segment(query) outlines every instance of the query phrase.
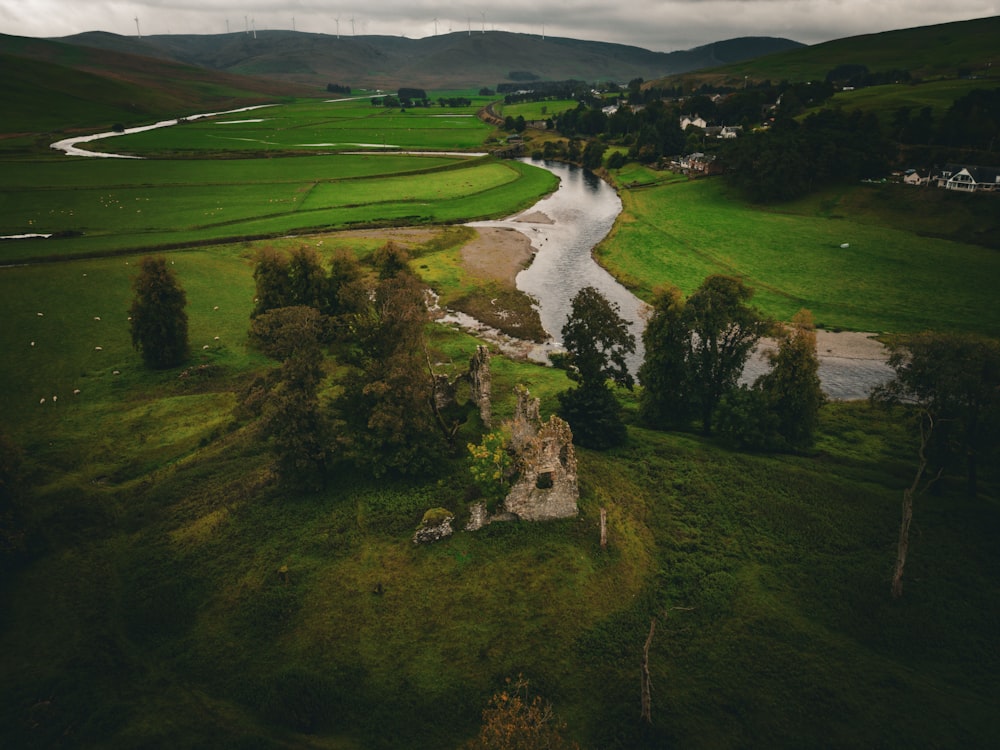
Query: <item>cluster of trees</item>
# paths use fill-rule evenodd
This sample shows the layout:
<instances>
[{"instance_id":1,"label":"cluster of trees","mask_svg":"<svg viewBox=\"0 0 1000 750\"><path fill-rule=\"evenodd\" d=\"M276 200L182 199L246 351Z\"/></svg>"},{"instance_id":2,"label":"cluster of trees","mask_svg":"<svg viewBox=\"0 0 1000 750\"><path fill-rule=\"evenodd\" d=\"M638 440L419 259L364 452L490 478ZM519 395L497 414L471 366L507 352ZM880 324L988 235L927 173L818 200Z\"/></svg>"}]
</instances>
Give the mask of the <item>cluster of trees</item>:
<instances>
[{"instance_id":1,"label":"cluster of trees","mask_svg":"<svg viewBox=\"0 0 1000 750\"><path fill-rule=\"evenodd\" d=\"M725 168L726 178L752 200L763 202L780 201L803 195L828 185L884 176L889 168L889 144L882 134L877 117L860 111L821 110L800 121L782 117L767 131L727 142L721 147L719 156Z\"/></svg>"},{"instance_id":2,"label":"cluster of trees","mask_svg":"<svg viewBox=\"0 0 1000 750\"><path fill-rule=\"evenodd\" d=\"M326 88L327 92L333 93L349 95L352 93L351 87L344 85L329 83Z\"/></svg>"},{"instance_id":3,"label":"cluster of trees","mask_svg":"<svg viewBox=\"0 0 1000 750\"><path fill-rule=\"evenodd\" d=\"M871 72L865 64L841 64L827 72L825 80L840 87L850 87L857 88L894 83L910 82L912 77L909 71L904 69L891 69Z\"/></svg>"},{"instance_id":4,"label":"cluster of trees","mask_svg":"<svg viewBox=\"0 0 1000 750\"><path fill-rule=\"evenodd\" d=\"M525 83L499 83L496 88L497 93L505 95L504 101L508 104L533 101L562 100L590 96L592 86L581 80L570 79L562 81L540 81L534 80L530 82L530 90L525 90Z\"/></svg>"},{"instance_id":5,"label":"cluster of trees","mask_svg":"<svg viewBox=\"0 0 1000 750\"><path fill-rule=\"evenodd\" d=\"M425 327L429 320L423 286L410 271L405 251L390 243L373 255L373 269L366 269L347 251L334 255L326 266L316 250L304 246L286 255L268 250L258 255L255 267L256 297L251 326L251 342L282 365L249 385L236 412L239 418L257 420L274 453L279 476L287 482L310 487L322 484L330 465L344 460L375 473L419 474L431 472L446 452L453 449L454 422L467 420L468 412L450 413L446 420L434 405L434 376L426 352ZM328 377L324 351L337 355L337 396L325 404L320 397Z\"/></svg>"},{"instance_id":6,"label":"cluster of trees","mask_svg":"<svg viewBox=\"0 0 1000 750\"><path fill-rule=\"evenodd\" d=\"M757 450L797 450L810 446L825 397L820 388L813 322L807 311L800 312L789 331L774 325L748 304L754 292L737 278L712 274L686 300L676 287L658 293L643 336L645 356L637 374L643 388L639 395L639 415L644 424L656 429L686 428L697 422L705 434L713 434L713 427L726 442L739 448ZM559 414L571 425L576 443L599 450L624 443L626 431L611 383L631 390L634 383L626 358L635 351L635 340L615 305L590 286L577 293L562 335L567 354L555 360L578 385L559 394ZM772 368L751 385L739 385L747 360L767 332L776 335L779 347L770 356Z\"/></svg>"}]
</instances>

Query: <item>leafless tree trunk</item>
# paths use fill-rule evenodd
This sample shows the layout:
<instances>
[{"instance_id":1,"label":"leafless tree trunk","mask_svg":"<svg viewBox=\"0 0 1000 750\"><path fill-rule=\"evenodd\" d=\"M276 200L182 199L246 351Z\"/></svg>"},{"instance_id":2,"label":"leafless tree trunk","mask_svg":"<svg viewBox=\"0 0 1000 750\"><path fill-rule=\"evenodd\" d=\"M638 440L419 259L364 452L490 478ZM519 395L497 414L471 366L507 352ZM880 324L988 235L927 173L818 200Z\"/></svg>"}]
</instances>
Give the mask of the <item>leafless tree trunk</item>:
<instances>
[{"instance_id":1,"label":"leafless tree trunk","mask_svg":"<svg viewBox=\"0 0 1000 750\"><path fill-rule=\"evenodd\" d=\"M607 513L606 509L602 508L600 510L600 546L602 550L606 550L607 546Z\"/></svg>"},{"instance_id":2,"label":"leafless tree trunk","mask_svg":"<svg viewBox=\"0 0 1000 750\"><path fill-rule=\"evenodd\" d=\"M656 623L656 619L652 617L649 633L644 646L641 668L641 716L647 723L651 724L651 683L649 667L649 651L654 633Z\"/></svg>"},{"instance_id":3,"label":"leafless tree trunk","mask_svg":"<svg viewBox=\"0 0 1000 750\"><path fill-rule=\"evenodd\" d=\"M918 454L919 458L917 470L912 483L910 487L904 490L903 495L901 521L897 549L897 556L891 586L891 595L895 600L902 596L902 580L908 551L909 535L909 530L913 514L913 500L939 478L940 472L921 489L920 484L926 470L928 460L926 456L926 451L934 426L934 419L929 413L925 412L921 415L920 428L920 441Z\"/></svg>"}]
</instances>

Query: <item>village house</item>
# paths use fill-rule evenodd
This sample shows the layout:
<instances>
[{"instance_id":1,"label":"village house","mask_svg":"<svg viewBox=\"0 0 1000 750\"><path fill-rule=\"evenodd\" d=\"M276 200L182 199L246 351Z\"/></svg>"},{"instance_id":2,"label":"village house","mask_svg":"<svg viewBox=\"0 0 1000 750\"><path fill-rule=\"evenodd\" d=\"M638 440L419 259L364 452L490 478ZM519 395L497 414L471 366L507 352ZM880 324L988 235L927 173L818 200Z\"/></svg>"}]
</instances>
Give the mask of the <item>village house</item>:
<instances>
[{"instance_id":1,"label":"village house","mask_svg":"<svg viewBox=\"0 0 1000 750\"><path fill-rule=\"evenodd\" d=\"M686 130L690 125L704 130L707 126L707 122L702 118L696 114L694 115L684 115L680 117L679 121L681 129Z\"/></svg>"},{"instance_id":2,"label":"village house","mask_svg":"<svg viewBox=\"0 0 1000 750\"><path fill-rule=\"evenodd\" d=\"M982 167L969 165L947 164L937 179L937 186L950 190L965 192L971 192L996 191L1000 190L1000 168L994 167Z\"/></svg>"},{"instance_id":3,"label":"village house","mask_svg":"<svg viewBox=\"0 0 1000 750\"><path fill-rule=\"evenodd\" d=\"M921 175L920 172L914 169L908 169L904 174L901 181L905 184L917 186L927 186L930 181L929 175Z\"/></svg>"}]
</instances>

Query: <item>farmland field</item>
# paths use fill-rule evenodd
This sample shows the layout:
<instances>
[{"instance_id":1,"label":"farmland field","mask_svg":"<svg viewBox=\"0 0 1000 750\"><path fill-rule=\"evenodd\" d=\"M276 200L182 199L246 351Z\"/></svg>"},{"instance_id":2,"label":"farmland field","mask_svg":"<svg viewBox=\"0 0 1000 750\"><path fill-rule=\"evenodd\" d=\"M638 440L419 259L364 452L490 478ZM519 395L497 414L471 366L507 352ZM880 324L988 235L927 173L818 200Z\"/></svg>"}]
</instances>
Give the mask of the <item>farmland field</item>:
<instances>
[{"instance_id":1,"label":"farmland field","mask_svg":"<svg viewBox=\"0 0 1000 750\"><path fill-rule=\"evenodd\" d=\"M169 248L249 236L264 237L299 231L369 225L443 223L500 216L517 211L554 187L554 179L548 172L515 162L498 162L464 150L482 145L490 130L473 115L473 109L440 117L438 107L412 116L358 102L306 103L269 109L269 117L249 118L240 113L96 141L86 147L145 154L145 159L70 158L9 161L0 193L0 235L57 234L50 240L9 241L0 246L0 261L89 255L130 250ZM391 146L417 150L421 153L383 153L381 146L364 153L343 153L395 128ZM297 144L323 137L339 139L340 149L329 143L320 154L304 154ZM259 158L265 140L272 158Z\"/></svg>"}]
</instances>

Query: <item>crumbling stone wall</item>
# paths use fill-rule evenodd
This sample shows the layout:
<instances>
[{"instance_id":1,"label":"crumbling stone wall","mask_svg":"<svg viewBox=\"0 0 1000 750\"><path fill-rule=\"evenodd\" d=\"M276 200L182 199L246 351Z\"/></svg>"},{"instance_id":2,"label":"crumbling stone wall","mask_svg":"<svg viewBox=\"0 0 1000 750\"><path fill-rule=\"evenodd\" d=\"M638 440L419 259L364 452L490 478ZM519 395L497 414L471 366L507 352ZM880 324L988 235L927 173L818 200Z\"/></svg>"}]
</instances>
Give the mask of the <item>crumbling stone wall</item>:
<instances>
[{"instance_id":1,"label":"crumbling stone wall","mask_svg":"<svg viewBox=\"0 0 1000 750\"><path fill-rule=\"evenodd\" d=\"M536 521L577 516L579 494L576 459L569 424L554 414L542 425L539 415L539 399L532 399L526 389L519 389L517 407L511 425L511 446L515 453L520 475L504 501L504 509L523 520Z\"/></svg>"},{"instance_id":2,"label":"crumbling stone wall","mask_svg":"<svg viewBox=\"0 0 1000 750\"><path fill-rule=\"evenodd\" d=\"M470 361L468 376L471 387L471 397L473 401L479 408L482 421L487 430L492 428L491 376L489 347L482 345L478 345L475 353Z\"/></svg>"},{"instance_id":3,"label":"crumbling stone wall","mask_svg":"<svg viewBox=\"0 0 1000 750\"><path fill-rule=\"evenodd\" d=\"M489 430L492 426L491 377L489 348L483 345L478 345L475 353L470 360L468 370L451 381L446 374L432 374L433 397L435 410L439 415L459 403L459 386L463 383L469 383L469 400L478 407L483 424Z\"/></svg>"}]
</instances>

